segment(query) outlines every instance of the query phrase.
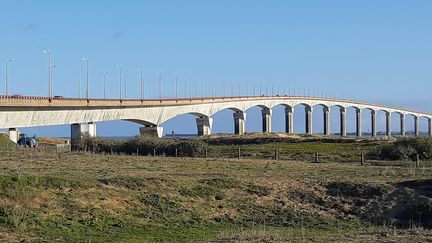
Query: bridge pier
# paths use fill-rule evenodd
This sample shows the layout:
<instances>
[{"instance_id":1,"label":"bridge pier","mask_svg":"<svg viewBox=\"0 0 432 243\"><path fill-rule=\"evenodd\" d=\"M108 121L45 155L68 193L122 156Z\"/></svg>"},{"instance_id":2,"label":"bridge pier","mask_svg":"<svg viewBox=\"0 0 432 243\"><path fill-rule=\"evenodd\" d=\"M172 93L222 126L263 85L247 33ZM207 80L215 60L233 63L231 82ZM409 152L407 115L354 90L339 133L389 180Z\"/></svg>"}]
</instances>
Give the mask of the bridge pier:
<instances>
[{"instance_id":1,"label":"bridge pier","mask_svg":"<svg viewBox=\"0 0 432 243\"><path fill-rule=\"evenodd\" d=\"M312 107L308 106L306 106L305 109L305 130L307 135L311 135L312 133Z\"/></svg>"},{"instance_id":2,"label":"bridge pier","mask_svg":"<svg viewBox=\"0 0 432 243\"><path fill-rule=\"evenodd\" d=\"M90 123L75 123L71 125L71 139L81 138L86 135L90 137L95 137L96 135L96 123L92 122L88 122Z\"/></svg>"},{"instance_id":3,"label":"bridge pier","mask_svg":"<svg viewBox=\"0 0 432 243\"><path fill-rule=\"evenodd\" d=\"M324 127L324 135L330 135L330 108L328 107L323 107L323 111Z\"/></svg>"},{"instance_id":4,"label":"bridge pier","mask_svg":"<svg viewBox=\"0 0 432 243\"><path fill-rule=\"evenodd\" d=\"M19 129L17 128L9 128L9 139L15 143L17 143L19 138Z\"/></svg>"},{"instance_id":5,"label":"bridge pier","mask_svg":"<svg viewBox=\"0 0 432 243\"><path fill-rule=\"evenodd\" d=\"M213 119L208 117L200 117L196 118L196 119L198 134L198 136L211 135L211 131L212 127Z\"/></svg>"},{"instance_id":6,"label":"bridge pier","mask_svg":"<svg viewBox=\"0 0 432 243\"><path fill-rule=\"evenodd\" d=\"M285 110L285 132L289 134L293 134L293 112L292 107L286 107Z\"/></svg>"},{"instance_id":7,"label":"bridge pier","mask_svg":"<svg viewBox=\"0 0 432 243\"><path fill-rule=\"evenodd\" d=\"M389 139L392 136L391 131L391 114L390 112L386 112L386 135Z\"/></svg>"},{"instance_id":8,"label":"bridge pier","mask_svg":"<svg viewBox=\"0 0 432 243\"><path fill-rule=\"evenodd\" d=\"M240 111L238 112L233 113L234 123L234 133L239 135L243 135L246 131L245 126L246 113Z\"/></svg>"},{"instance_id":9,"label":"bridge pier","mask_svg":"<svg viewBox=\"0 0 432 243\"><path fill-rule=\"evenodd\" d=\"M362 119L361 115L362 111L361 109L356 109L356 135L357 137L361 137L362 135Z\"/></svg>"},{"instance_id":10,"label":"bridge pier","mask_svg":"<svg viewBox=\"0 0 432 243\"><path fill-rule=\"evenodd\" d=\"M377 111L373 110L371 112L371 137L375 138L376 136L377 138L376 123L376 112Z\"/></svg>"},{"instance_id":11,"label":"bridge pier","mask_svg":"<svg viewBox=\"0 0 432 243\"><path fill-rule=\"evenodd\" d=\"M273 132L272 131L272 110L268 108L263 108L262 111L262 132L267 133Z\"/></svg>"},{"instance_id":12,"label":"bridge pier","mask_svg":"<svg viewBox=\"0 0 432 243\"><path fill-rule=\"evenodd\" d=\"M401 136L405 136L405 116L404 114L400 114L400 134Z\"/></svg>"},{"instance_id":13,"label":"bridge pier","mask_svg":"<svg viewBox=\"0 0 432 243\"><path fill-rule=\"evenodd\" d=\"M427 118L428 120L428 137L432 137L432 122L431 118Z\"/></svg>"},{"instance_id":14,"label":"bridge pier","mask_svg":"<svg viewBox=\"0 0 432 243\"><path fill-rule=\"evenodd\" d=\"M341 107L340 110L340 135L343 137L347 136L346 135L346 109L343 107Z\"/></svg>"},{"instance_id":15,"label":"bridge pier","mask_svg":"<svg viewBox=\"0 0 432 243\"><path fill-rule=\"evenodd\" d=\"M142 127L139 128L140 136L158 137L161 138L163 135L163 127L158 126L154 125L150 125Z\"/></svg>"},{"instance_id":16,"label":"bridge pier","mask_svg":"<svg viewBox=\"0 0 432 243\"><path fill-rule=\"evenodd\" d=\"M414 116L414 128L415 136L418 137L419 135L419 118L418 116Z\"/></svg>"},{"instance_id":17,"label":"bridge pier","mask_svg":"<svg viewBox=\"0 0 432 243\"><path fill-rule=\"evenodd\" d=\"M432 137L432 119L430 118L428 118L428 136L431 137Z\"/></svg>"}]
</instances>

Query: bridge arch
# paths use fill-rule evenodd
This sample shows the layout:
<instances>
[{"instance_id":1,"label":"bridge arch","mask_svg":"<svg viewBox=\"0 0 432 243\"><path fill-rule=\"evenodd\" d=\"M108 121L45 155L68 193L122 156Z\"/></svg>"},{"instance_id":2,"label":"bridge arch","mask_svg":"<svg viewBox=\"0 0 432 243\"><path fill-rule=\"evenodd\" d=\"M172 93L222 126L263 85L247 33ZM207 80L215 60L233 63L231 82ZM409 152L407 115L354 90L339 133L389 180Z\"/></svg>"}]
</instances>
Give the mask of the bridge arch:
<instances>
[{"instance_id":1,"label":"bridge arch","mask_svg":"<svg viewBox=\"0 0 432 243\"><path fill-rule=\"evenodd\" d=\"M246 113L239 109L230 107L219 110L211 115L213 122L212 133L232 133L241 135L245 133L246 129L245 125L246 117ZM230 119L233 122L229 122ZM225 121L223 123L219 121ZM227 126L227 120L229 124Z\"/></svg>"},{"instance_id":2,"label":"bridge arch","mask_svg":"<svg viewBox=\"0 0 432 243\"><path fill-rule=\"evenodd\" d=\"M330 107L329 107L325 104L319 103L312 105L313 115L313 134L317 134L330 135Z\"/></svg>"},{"instance_id":3,"label":"bridge arch","mask_svg":"<svg viewBox=\"0 0 432 243\"><path fill-rule=\"evenodd\" d=\"M309 135L312 134L313 130L312 124L313 114L313 107L308 104L309 103L299 102L294 105L292 109L293 109L294 122L293 133L300 134L305 134ZM305 125L300 125L303 124Z\"/></svg>"}]
</instances>

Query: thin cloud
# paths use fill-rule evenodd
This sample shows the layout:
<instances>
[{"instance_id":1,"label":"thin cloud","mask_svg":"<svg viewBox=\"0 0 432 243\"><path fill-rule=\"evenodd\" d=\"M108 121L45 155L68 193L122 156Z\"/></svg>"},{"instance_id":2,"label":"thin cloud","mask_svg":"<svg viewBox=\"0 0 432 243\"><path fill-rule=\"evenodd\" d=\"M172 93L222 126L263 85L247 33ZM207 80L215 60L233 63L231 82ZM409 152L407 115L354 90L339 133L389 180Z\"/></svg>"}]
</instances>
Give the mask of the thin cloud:
<instances>
[{"instance_id":1,"label":"thin cloud","mask_svg":"<svg viewBox=\"0 0 432 243\"><path fill-rule=\"evenodd\" d=\"M113 36L114 39L119 39L123 38L124 35L122 31L118 31L114 33Z\"/></svg>"},{"instance_id":2,"label":"thin cloud","mask_svg":"<svg viewBox=\"0 0 432 243\"><path fill-rule=\"evenodd\" d=\"M38 33L40 29L38 25L32 24L28 24L24 26L21 29L22 31L27 32Z\"/></svg>"}]
</instances>

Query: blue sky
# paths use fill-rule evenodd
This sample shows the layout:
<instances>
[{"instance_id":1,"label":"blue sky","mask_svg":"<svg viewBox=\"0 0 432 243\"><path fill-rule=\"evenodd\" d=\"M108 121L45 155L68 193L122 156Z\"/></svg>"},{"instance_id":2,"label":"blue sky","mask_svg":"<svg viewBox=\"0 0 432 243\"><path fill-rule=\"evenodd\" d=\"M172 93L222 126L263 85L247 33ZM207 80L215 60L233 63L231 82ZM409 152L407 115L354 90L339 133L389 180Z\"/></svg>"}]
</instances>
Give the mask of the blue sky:
<instances>
[{"instance_id":1,"label":"blue sky","mask_svg":"<svg viewBox=\"0 0 432 243\"><path fill-rule=\"evenodd\" d=\"M9 64L10 80L10 93L25 95L47 95L47 57L41 51L49 48L52 52L54 66L54 95L78 96L79 69L83 67L82 57L88 57L90 76L90 97L103 97L102 81L104 72L109 72L107 79L107 97L118 98L118 77L116 65L121 64L127 77L127 97L139 97L139 78L137 68L142 67L146 78L146 97L157 97L157 73L161 71L166 89L164 96L171 97L170 81L175 73L179 77L180 95L184 95L185 80L194 84L201 79L219 84L233 81L237 93L238 82L245 88L247 82L289 87L309 90L334 96L406 106L432 112L430 92L432 88L432 2L427 0L399 1L395 0L371 1L256 1L252 0L186 1L50 1L46 0L32 1L1 1L0 30L0 57L15 59ZM127 122L109 122L99 124L98 131L100 135L132 135L137 133L138 126ZM168 121L165 125L166 131L175 130L180 133L194 133L196 130L192 115ZM232 132L232 116L230 111L223 111L215 116L215 132ZM66 125L54 127L25 129L30 133L45 135L67 136L70 130ZM248 115L248 130L256 130L260 127L259 110L253 108ZM282 111L275 110L274 128L282 127ZM297 111L296 127L302 128L301 111ZM4 77L4 67L0 72L0 77ZM2 81L0 91L4 93ZM331 119L337 119L335 112Z\"/></svg>"}]
</instances>

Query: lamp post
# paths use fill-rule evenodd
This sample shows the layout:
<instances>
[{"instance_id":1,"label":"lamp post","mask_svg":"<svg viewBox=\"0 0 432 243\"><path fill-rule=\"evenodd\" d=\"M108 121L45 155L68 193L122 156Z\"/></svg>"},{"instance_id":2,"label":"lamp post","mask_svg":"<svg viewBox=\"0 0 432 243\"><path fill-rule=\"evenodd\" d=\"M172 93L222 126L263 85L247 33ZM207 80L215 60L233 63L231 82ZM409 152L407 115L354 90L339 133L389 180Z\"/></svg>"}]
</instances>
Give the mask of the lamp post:
<instances>
[{"instance_id":1,"label":"lamp post","mask_svg":"<svg viewBox=\"0 0 432 243\"><path fill-rule=\"evenodd\" d=\"M6 58L5 61L5 92L7 96L8 94L8 63L14 60Z\"/></svg>"},{"instance_id":2,"label":"lamp post","mask_svg":"<svg viewBox=\"0 0 432 243\"><path fill-rule=\"evenodd\" d=\"M162 74L159 72L158 71L159 77L159 96L161 102L162 100Z\"/></svg>"},{"instance_id":3,"label":"lamp post","mask_svg":"<svg viewBox=\"0 0 432 243\"><path fill-rule=\"evenodd\" d=\"M144 92L143 88L144 90L143 77L143 70L142 68L138 68L138 70L140 73L140 95L141 101L143 100L144 96Z\"/></svg>"},{"instance_id":4,"label":"lamp post","mask_svg":"<svg viewBox=\"0 0 432 243\"><path fill-rule=\"evenodd\" d=\"M106 72L104 73L103 86L103 98L106 99L106 77L108 74L108 72Z\"/></svg>"},{"instance_id":5,"label":"lamp post","mask_svg":"<svg viewBox=\"0 0 432 243\"><path fill-rule=\"evenodd\" d=\"M175 74L175 89L176 87L175 95L176 100L178 97L178 81L177 74Z\"/></svg>"},{"instance_id":6,"label":"lamp post","mask_svg":"<svg viewBox=\"0 0 432 243\"><path fill-rule=\"evenodd\" d=\"M54 68L56 68L55 64L54 66L53 64L51 67L51 96L53 96L53 72Z\"/></svg>"},{"instance_id":7,"label":"lamp post","mask_svg":"<svg viewBox=\"0 0 432 243\"><path fill-rule=\"evenodd\" d=\"M125 74L124 77L124 99L128 98L127 97L127 85L126 81L127 81L128 74Z\"/></svg>"},{"instance_id":8,"label":"lamp post","mask_svg":"<svg viewBox=\"0 0 432 243\"><path fill-rule=\"evenodd\" d=\"M225 88L224 84L224 80L222 80L222 93L221 94L223 99L224 97L224 92Z\"/></svg>"},{"instance_id":9,"label":"lamp post","mask_svg":"<svg viewBox=\"0 0 432 243\"><path fill-rule=\"evenodd\" d=\"M119 70L119 98L121 102L122 99L122 66L120 65L116 65L116 66Z\"/></svg>"},{"instance_id":10,"label":"lamp post","mask_svg":"<svg viewBox=\"0 0 432 243\"><path fill-rule=\"evenodd\" d=\"M78 68L79 74L79 90L78 95L79 93L78 97L81 98L82 82L82 73L83 69L81 67L79 70Z\"/></svg>"},{"instance_id":11,"label":"lamp post","mask_svg":"<svg viewBox=\"0 0 432 243\"><path fill-rule=\"evenodd\" d=\"M48 62L48 98L51 99L52 97L52 91L51 86L52 88L51 70L52 66L51 65L51 52L48 48L48 50L43 50L42 52L46 54L48 54L48 59L49 57Z\"/></svg>"},{"instance_id":12,"label":"lamp post","mask_svg":"<svg viewBox=\"0 0 432 243\"><path fill-rule=\"evenodd\" d=\"M82 60L85 62L86 66L86 98L88 101L89 97L89 71L88 62L88 58L83 58Z\"/></svg>"}]
</instances>

